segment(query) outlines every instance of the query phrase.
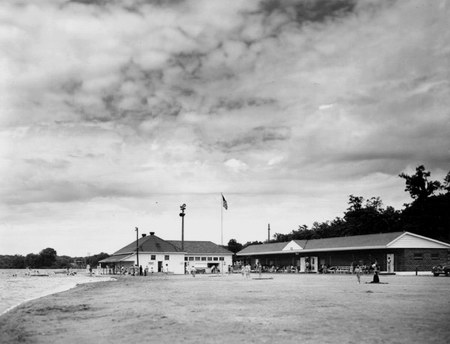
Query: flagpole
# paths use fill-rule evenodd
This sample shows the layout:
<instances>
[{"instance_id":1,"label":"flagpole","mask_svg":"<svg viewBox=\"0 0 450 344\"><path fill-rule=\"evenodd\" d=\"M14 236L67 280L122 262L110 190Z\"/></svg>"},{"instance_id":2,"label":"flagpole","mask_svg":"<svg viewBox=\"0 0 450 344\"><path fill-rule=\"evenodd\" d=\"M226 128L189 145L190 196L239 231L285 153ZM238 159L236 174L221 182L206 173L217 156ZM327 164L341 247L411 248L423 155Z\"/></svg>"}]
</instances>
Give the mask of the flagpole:
<instances>
[{"instance_id":1,"label":"flagpole","mask_svg":"<svg viewBox=\"0 0 450 344\"><path fill-rule=\"evenodd\" d=\"M221 193L221 244L223 247L223 197Z\"/></svg>"}]
</instances>

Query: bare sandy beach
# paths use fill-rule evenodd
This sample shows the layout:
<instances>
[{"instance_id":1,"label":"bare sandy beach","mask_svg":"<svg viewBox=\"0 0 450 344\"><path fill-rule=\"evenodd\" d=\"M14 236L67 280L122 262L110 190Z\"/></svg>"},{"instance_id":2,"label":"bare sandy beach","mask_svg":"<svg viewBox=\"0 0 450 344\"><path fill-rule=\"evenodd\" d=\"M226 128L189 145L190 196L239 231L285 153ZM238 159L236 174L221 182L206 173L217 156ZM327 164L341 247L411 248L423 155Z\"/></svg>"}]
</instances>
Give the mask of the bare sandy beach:
<instances>
[{"instance_id":1,"label":"bare sandy beach","mask_svg":"<svg viewBox=\"0 0 450 344\"><path fill-rule=\"evenodd\" d=\"M450 337L450 278L441 277L393 276L382 276L382 281L388 284L365 284L371 280L371 276L363 276L361 284L357 284L356 277L349 275L318 275L277 274L262 276L270 279L259 279L257 274L246 280L241 275L223 276L198 275L194 278L190 276L119 277L117 281L81 285L74 289L28 302L0 317L0 343L6 343L248 343L446 343Z\"/></svg>"}]
</instances>

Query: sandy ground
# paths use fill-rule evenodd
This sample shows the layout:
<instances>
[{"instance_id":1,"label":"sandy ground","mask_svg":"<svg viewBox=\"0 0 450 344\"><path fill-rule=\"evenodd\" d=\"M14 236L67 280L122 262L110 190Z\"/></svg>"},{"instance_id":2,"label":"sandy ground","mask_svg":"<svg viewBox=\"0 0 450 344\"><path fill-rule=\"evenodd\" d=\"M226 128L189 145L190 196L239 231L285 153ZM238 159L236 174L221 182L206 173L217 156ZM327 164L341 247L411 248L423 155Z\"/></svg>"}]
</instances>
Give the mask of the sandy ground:
<instances>
[{"instance_id":1,"label":"sandy ground","mask_svg":"<svg viewBox=\"0 0 450 344\"><path fill-rule=\"evenodd\" d=\"M424 343L448 343L450 339L450 277L381 276L381 281L388 284L364 284L372 278L364 275L362 284L357 284L355 275L319 275L277 274L262 276L273 278L259 280L257 274L246 279L239 275L213 277L209 275L155 277L121 277L115 282L104 282L82 285L74 289L26 303L0 317L0 343L6 343L234 343Z\"/></svg>"}]
</instances>

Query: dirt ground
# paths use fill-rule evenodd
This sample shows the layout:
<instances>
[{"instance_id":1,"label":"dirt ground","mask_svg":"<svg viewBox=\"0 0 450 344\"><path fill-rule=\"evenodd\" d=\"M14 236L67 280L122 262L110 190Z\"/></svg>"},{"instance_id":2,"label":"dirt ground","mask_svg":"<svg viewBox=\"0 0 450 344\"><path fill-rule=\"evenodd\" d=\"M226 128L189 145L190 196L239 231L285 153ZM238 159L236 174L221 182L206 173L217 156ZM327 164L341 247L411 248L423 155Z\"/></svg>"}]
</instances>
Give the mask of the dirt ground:
<instances>
[{"instance_id":1,"label":"dirt ground","mask_svg":"<svg viewBox=\"0 0 450 344\"><path fill-rule=\"evenodd\" d=\"M388 284L366 284L372 277L364 275L359 285L353 275L323 275L276 274L262 276L270 279L258 279L258 274L246 279L240 275L224 276L198 275L194 278L190 276L119 277L118 281L86 284L65 292L49 296L26 303L0 317L0 343L7 343L197 343L401 343L449 343L450 334L450 277L400 276L381 276L381 281Z\"/></svg>"}]
</instances>

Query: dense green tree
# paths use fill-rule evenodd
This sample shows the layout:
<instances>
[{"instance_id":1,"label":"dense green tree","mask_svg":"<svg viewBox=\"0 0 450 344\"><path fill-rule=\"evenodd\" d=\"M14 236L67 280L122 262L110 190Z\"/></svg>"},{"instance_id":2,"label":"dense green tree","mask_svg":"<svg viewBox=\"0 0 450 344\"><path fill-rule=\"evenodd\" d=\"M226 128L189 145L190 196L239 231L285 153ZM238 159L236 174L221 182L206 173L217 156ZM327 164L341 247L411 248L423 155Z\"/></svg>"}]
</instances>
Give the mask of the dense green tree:
<instances>
[{"instance_id":1,"label":"dense green tree","mask_svg":"<svg viewBox=\"0 0 450 344\"><path fill-rule=\"evenodd\" d=\"M260 241L253 241L251 242L249 241L244 244L243 245L242 249L243 249L251 245L259 245L264 243Z\"/></svg>"},{"instance_id":2,"label":"dense green tree","mask_svg":"<svg viewBox=\"0 0 450 344\"><path fill-rule=\"evenodd\" d=\"M444 182L442 188L448 193L450 193L450 171L449 171L444 179Z\"/></svg>"},{"instance_id":3,"label":"dense green tree","mask_svg":"<svg viewBox=\"0 0 450 344\"><path fill-rule=\"evenodd\" d=\"M243 246L242 244L237 242L236 239L230 239L227 246L227 249L235 254L241 250L242 250Z\"/></svg>"},{"instance_id":4,"label":"dense green tree","mask_svg":"<svg viewBox=\"0 0 450 344\"><path fill-rule=\"evenodd\" d=\"M0 269L21 269L25 268L25 259L26 258L21 255L4 255L0 256Z\"/></svg>"},{"instance_id":5,"label":"dense green tree","mask_svg":"<svg viewBox=\"0 0 450 344\"><path fill-rule=\"evenodd\" d=\"M39 263L40 267L44 268L48 268L53 267L56 261L57 253L53 248L47 248L42 250L39 254Z\"/></svg>"},{"instance_id":6,"label":"dense green tree","mask_svg":"<svg viewBox=\"0 0 450 344\"><path fill-rule=\"evenodd\" d=\"M40 256L36 254L30 253L25 258L25 263L26 267L33 268L40 268Z\"/></svg>"},{"instance_id":7,"label":"dense green tree","mask_svg":"<svg viewBox=\"0 0 450 344\"><path fill-rule=\"evenodd\" d=\"M413 199L421 201L432 195L442 187L439 181L433 181L428 179L431 174L429 171L426 171L424 166L421 165L416 168L416 173L413 175L408 175L402 172L399 176L405 179L406 183L405 191L409 192Z\"/></svg>"},{"instance_id":8,"label":"dense green tree","mask_svg":"<svg viewBox=\"0 0 450 344\"><path fill-rule=\"evenodd\" d=\"M88 264L92 267L96 267L99 263L99 261L100 261L110 256L109 255L109 254L103 252L98 254L97 254L87 257L85 257L86 264Z\"/></svg>"}]
</instances>

